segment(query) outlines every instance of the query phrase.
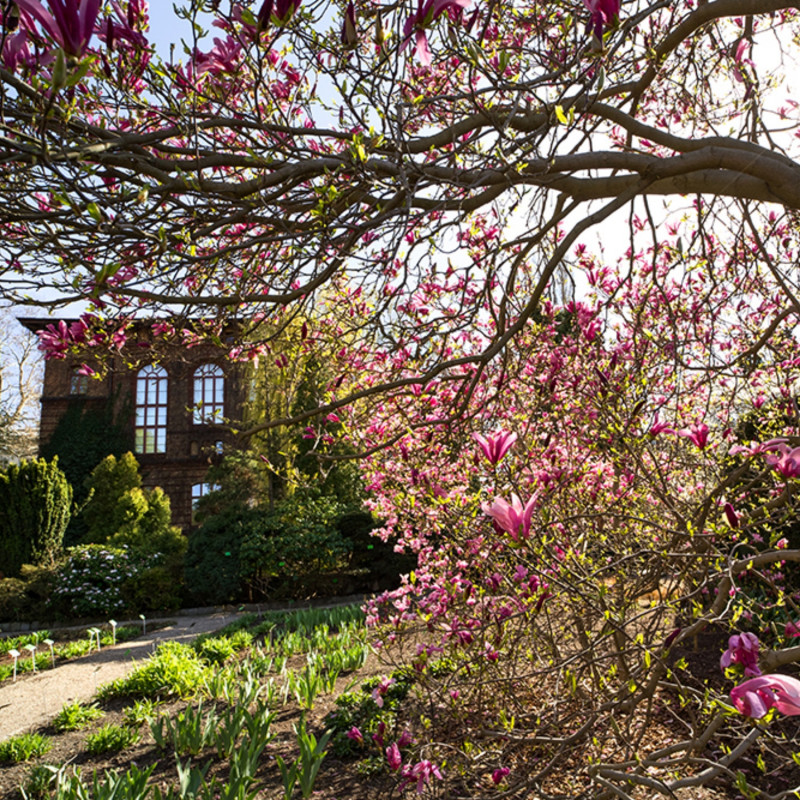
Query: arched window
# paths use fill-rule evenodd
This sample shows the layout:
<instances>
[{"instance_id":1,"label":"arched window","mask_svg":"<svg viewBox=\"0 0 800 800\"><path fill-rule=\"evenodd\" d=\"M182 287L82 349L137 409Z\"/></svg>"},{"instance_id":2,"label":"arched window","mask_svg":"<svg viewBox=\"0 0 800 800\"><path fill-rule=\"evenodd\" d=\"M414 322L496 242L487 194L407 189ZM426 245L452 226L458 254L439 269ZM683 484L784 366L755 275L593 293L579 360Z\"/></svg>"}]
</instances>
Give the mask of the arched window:
<instances>
[{"instance_id":1,"label":"arched window","mask_svg":"<svg viewBox=\"0 0 800 800\"><path fill-rule=\"evenodd\" d=\"M223 419L224 413L224 371L217 365L209 363L197 368L194 373L194 405L193 420L194 424L220 423Z\"/></svg>"},{"instance_id":2,"label":"arched window","mask_svg":"<svg viewBox=\"0 0 800 800\"><path fill-rule=\"evenodd\" d=\"M135 449L137 453L166 453L167 407L167 392L168 378L166 369L153 365L142 368L137 375L136 394Z\"/></svg>"}]
</instances>

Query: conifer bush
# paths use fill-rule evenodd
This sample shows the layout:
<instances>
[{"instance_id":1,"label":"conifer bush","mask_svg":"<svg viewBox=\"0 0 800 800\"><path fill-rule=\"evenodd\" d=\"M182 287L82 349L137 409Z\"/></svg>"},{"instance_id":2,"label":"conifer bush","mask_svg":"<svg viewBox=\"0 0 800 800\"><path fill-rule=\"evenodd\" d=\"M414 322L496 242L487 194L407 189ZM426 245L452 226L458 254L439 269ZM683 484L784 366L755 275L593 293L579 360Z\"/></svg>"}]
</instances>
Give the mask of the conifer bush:
<instances>
[{"instance_id":1,"label":"conifer bush","mask_svg":"<svg viewBox=\"0 0 800 800\"><path fill-rule=\"evenodd\" d=\"M143 553L181 554L185 550L186 542L179 529L171 525L170 500L160 487L150 490L142 488L138 462L133 454L129 452L118 458L111 454L95 467L86 483L91 493L82 515L87 525L87 542L105 544L118 547L127 545Z\"/></svg>"},{"instance_id":2,"label":"conifer bush","mask_svg":"<svg viewBox=\"0 0 800 800\"><path fill-rule=\"evenodd\" d=\"M32 460L11 465L5 470L0 471L0 563L7 578L19 576L22 564L52 565L61 548L65 531L71 516L73 492L55 458L49 462L43 459Z\"/></svg>"}]
</instances>

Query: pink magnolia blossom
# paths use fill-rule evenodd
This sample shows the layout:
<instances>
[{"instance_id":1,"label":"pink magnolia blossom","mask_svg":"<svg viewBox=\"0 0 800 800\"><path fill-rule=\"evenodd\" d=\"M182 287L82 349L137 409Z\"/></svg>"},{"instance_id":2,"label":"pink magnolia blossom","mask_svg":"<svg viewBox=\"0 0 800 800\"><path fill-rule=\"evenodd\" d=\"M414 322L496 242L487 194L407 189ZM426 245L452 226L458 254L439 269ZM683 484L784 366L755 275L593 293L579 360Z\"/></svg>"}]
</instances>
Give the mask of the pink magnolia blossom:
<instances>
[{"instance_id":1,"label":"pink magnolia blossom","mask_svg":"<svg viewBox=\"0 0 800 800\"><path fill-rule=\"evenodd\" d=\"M198 76L207 72L216 77L223 74L236 74L238 69L242 54L242 45L233 37L229 36L224 40L214 37L214 46L211 51L205 53L195 50L194 59Z\"/></svg>"},{"instance_id":2,"label":"pink magnolia blossom","mask_svg":"<svg viewBox=\"0 0 800 800\"><path fill-rule=\"evenodd\" d=\"M731 503L726 502L724 506L724 512L727 520L731 528L738 529L739 525L739 518L736 512Z\"/></svg>"},{"instance_id":3,"label":"pink magnolia blossom","mask_svg":"<svg viewBox=\"0 0 800 800\"><path fill-rule=\"evenodd\" d=\"M86 343L87 323L82 319L68 324L62 320L55 324L50 324L37 333L39 340L38 348L45 353L45 359L63 359L72 345L78 345Z\"/></svg>"},{"instance_id":4,"label":"pink magnolia blossom","mask_svg":"<svg viewBox=\"0 0 800 800\"><path fill-rule=\"evenodd\" d=\"M516 433L499 431L495 434L484 437L483 435L476 433L472 433L473 437L478 443L482 451L491 464L496 465L506 454L518 438Z\"/></svg>"},{"instance_id":5,"label":"pink magnolia blossom","mask_svg":"<svg viewBox=\"0 0 800 800\"><path fill-rule=\"evenodd\" d=\"M109 50L116 48L124 50L148 48L148 38L141 30L148 25L148 8L146 3L141 0L129 0L127 9L123 9L118 0L111 0L112 16L107 17L105 25L100 27L98 34L100 38L104 40Z\"/></svg>"},{"instance_id":6,"label":"pink magnolia blossom","mask_svg":"<svg viewBox=\"0 0 800 800\"><path fill-rule=\"evenodd\" d=\"M402 765L402 757L397 743L395 742L386 748L386 756L389 767L392 771L396 771L400 769Z\"/></svg>"},{"instance_id":7,"label":"pink magnolia blossom","mask_svg":"<svg viewBox=\"0 0 800 800\"><path fill-rule=\"evenodd\" d=\"M11 72L14 72L18 65L32 63L32 54L29 44L29 39L28 32L24 30L20 30L14 34L6 37L0 58L4 67Z\"/></svg>"},{"instance_id":8,"label":"pink magnolia blossom","mask_svg":"<svg viewBox=\"0 0 800 800\"><path fill-rule=\"evenodd\" d=\"M510 504L501 497L497 497L491 505L485 503L481 506L484 513L493 518L499 527L510 535L514 541L527 540L530 535L532 513L536 505L537 495L533 495L524 506L516 494L512 494L512 500Z\"/></svg>"},{"instance_id":9,"label":"pink magnolia blossom","mask_svg":"<svg viewBox=\"0 0 800 800\"><path fill-rule=\"evenodd\" d=\"M506 767L502 767L497 769L493 771L491 778L495 785L499 785L507 776L510 772L510 769Z\"/></svg>"},{"instance_id":10,"label":"pink magnolia blossom","mask_svg":"<svg viewBox=\"0 0 800 800\"><path fill-rule=\"evenodd\" d=\"M778 437L763 443L758 443L750 447L746 447L741 445L733 445L728 452L732 455L740 454L745 454L749 457L766 453L772 450L778 449L778 446L788 441L786 438Z\"/></svg>"},{"instance_id":11,"label":"pink magnolia blossom","mask_svg":"<svg viewBox=\"0 0 800 800\"><path fill-rule=\"evenodd\" d=\"M85 53L92 35L100 10L101 0L49 0L50 12L45 9L39 0L16 0L20 10L37 20L45 30L63 49L66 54L79 58Z\"/></svg>"},{"instance_id":12,"label":"pink magnolia blossom","mask_svg":"<svg viewBox=\"0 0 800 800\"><path fill-rule=\"evenodd\" d=\"M744 667L745 676L752 677L761 676L761 671L758 665L758 652L760 645L758 637L751 633L743 633L730 636L728 644L728 648L723 654L720 661L721 668L726 669L734 664L738 664Z\"/></svg>"},{"instance_id":13,"label":"pink magnolia blossom","mask_svg":"<svg viewBox=\"0 0 800 800\"><path fill-rule=\"evenodd\" d=\"M669 427L668 423L660 422L658 413L656 414L652 425L649 431L650 436L655 436L662 432L670 434L675 434L674 428Z\"/></svg>"},{"instance_id":14,"label":"pink magnolia blossom","mask_svg":"<svg viewBox=\"0 0 800 800\"><path fill-rule=\"evenodd\" d=\"M742 37L735 50L734 57L735 65L732 72L734 79L738 82L742 83L746 81L747 77L746 71L744 65L754 66L754 62L749 58L744 58L751 44L746 38Z\"/></svg>"},{"instance_id":15,"label":"pink magnolia blossom","mask_svg":"<svg viewBox=\"0 0 800 800\"><path fill-rule=\"evenodd\" d=\"M401 735L397 742L398 747L406 747L414 743L414 739L411 733L407 730L403 730Z\"/></svg>"},{"instance_id":16,"label":"pink magnolia blossom","mask_svg":"<svg viewBox=\"0 0 800 800\"><path fill-rule=\"evenodd\" d=\"M416 11L408 17L404 25L402 51L410 42L413 35L415 39L415 54L422 65L427 67L431 65L432 57L425 31L434 21L444 13L452 10L458 14L471 5L471 0L418 0Z\"/></svg>"},{"instance_id":17,"label":"pink magnolia blossom","mask_svg":"<svg viewBox=\"0 0 800 800\"><path fill-rule=\"evenodd\" d=\"M733 702L738 711L744 715L758 719L766 715L770 708L776 708L780 713L791 716L800 715L800 680L789 676L781 675L767 675L753 678L732 689L730 694Z\"/></svg>"},{"instance_id":18,"label":"pink magnolia blossom","mask_svg":"<svg viewBox=\"0 0 800 800\"><path fill-rule=\"evenodd\" d=\"M703 450L707 446L709 429L703 422L698 424L693 424L689 427L683 429L678 432L679 436L687 438L700 449Z\"/></svg>"},{"instance_id":19,"label":"pink magnolia blossom","mask_svg":"<svg viewBox=\"0 0 800 800\"><path fill-rule=\"evenodd\" d=\"M384 704L383 697L391 686L396 682L394 678L389 679L383 679L379 685L372 691L372 697L378 707L382 708Z\"/></svg>"},{"instance_id":20,"label":"pink magnolia blossom","mask_svg":"<svg viewBox=\"0 0 800 800\"><path fill-rule=\"evenodd\" d=\"M384 743L384 736L386 728L386 723L382 721L378 724L376 732L372 736L373 741L375 741L378 746L382 747Z\"/></svg>"},{"instance_id":21,"label":"pink magnolia blossom","mask_svg":"<svg viewBox=\"0 0 800 800\"><path fill-rule=\"evenodd\" d=\"M347 48L352 48L357 45L359 36L354 6L352 0L350 0L346 8L340 36L342 44ZM305 335L301 336L304 340Z\"/></svg>"},{"instance_id":22,"label":"pink magnolia blossom","mask_svg":"<svg viewBox=\"0 0 800 800\"><path fill-rule=\"evenodd\" d=\"M618 17L621 5L621 0L583 0L585 7L590 11L590 26L594 34L598 39L602 39L603 30L612 26L614 22Z\"/></svg>"},{"instance_id":23,"label":"pink magnolia blossom","mask_svg":"<svg viewBox=\"0 0 800 800\"><path fill-rule=\"evenodd\" d=\"M363 735L359 728L354 726L346 733L346 737L350 739L359 743L363 743Z\"/></svg>"},{"instance_id":24,"label":"pink magnolia blossom","mask_svg":"<svg viewBox=\"0 0 800 800\"><path fill-rule=\"evenodd\" d=\"M265 30L268 26L270 22L275 25L281 27L288 23L301 4L302 0L265 0L259 10L257 15L259 32Z\"/></svg>"},{"instance_id":25,"label":"pink magnolia blossom","mask_svg":"<svg viewBox=\"0 0 800 800\"><path fill-rule=\"evenodd\" d=\"M416 783L416 790L419 794L423 793L426 785L435 777L442 780L443 776L438 766L427 760L423 760L412 766L407 764L403 770L403 774L404 780L400 787L401 792L409 783Z\"/></svg>"},{"instance_id":26,"label":"pink magnolia blossom","mask_svg":"<svg viewBox=\"0 0 800 800\"><path fill-rule=\"evenodd\" d=\"M790 621L785 624L784 635L789 638L795 638L800 637L800 627L795 622Z\"/></svg>"},{"instance_id":27,"label":"pink magnolia blossom","mask_svg":"<svg viewBox=\"0 0 800 800\"><path fill-rule=\"evenodd\" d=\"M782 477L787 478L800 477L800 447L790 448L786 443L779 443L772 448L778 452L765 454L765 460L767 464L778 472Z\"/></svg>"}]
</instances>

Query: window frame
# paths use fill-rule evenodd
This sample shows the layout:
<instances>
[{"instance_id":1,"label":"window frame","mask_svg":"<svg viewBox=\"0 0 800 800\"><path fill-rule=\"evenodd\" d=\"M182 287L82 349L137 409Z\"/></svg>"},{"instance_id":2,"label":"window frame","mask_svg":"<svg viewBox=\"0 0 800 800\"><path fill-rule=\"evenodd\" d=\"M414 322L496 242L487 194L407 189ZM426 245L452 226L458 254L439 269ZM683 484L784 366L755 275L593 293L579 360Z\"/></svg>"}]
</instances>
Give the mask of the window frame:
<instances>
[{"instance_id":1,"label":"window frame","mask_svg":"<svg viewBox=\"0 0 800 800\"><path fill-rule=\"evenodd\" d=\"M81 367L73 366L70 373L69 395L72 397L79 397L88 395L89 381L89 376L81 372Z\"/></svg>"},{"instance_id":2,"label":"window frame","mask_svg":"<svg viewBox=\"0 0 800 800\"><path fill-rule=\"evenodd\" d=\"M225 413L225 372L219 365L213 362L207 362L197 367L193 373L192 391L193 391L192 421L194 425L201 425L218 424L223 421Z\"/></svg>"},{"instance_id":3,"label":"window frame","mask_svg":"<svg viewBox=\"0 0 800 800\"><path fill-rule=\"evenodd\" d=\"M192 522L194 525L197 509L197 505L202 498L215 491L219 491L221 487L219 484L213 484L206 481L196 483L192 483L190 487L190 505Z\"/></svg>"},{"instance_id":4,"label":"window frame","mask_svg":"<svg viewBox=\"0 0 800 800\"><path fill-rule=\"evenodd\" d=\"M168 426L168 410L169 374L163 366L151 364L139 370L136 376L136 393L134 439L134 451L138 454L165 454Z\"/></svg>"}]
</instances>

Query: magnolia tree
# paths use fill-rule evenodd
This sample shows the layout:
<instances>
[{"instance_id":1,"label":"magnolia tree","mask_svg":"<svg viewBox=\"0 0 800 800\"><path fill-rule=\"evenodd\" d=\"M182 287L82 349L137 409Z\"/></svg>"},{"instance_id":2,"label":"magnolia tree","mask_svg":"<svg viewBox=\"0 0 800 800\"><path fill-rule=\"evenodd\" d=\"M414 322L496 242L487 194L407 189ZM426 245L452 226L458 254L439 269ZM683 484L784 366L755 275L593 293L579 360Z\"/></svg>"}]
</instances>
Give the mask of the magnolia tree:
<instances>
[{"instance_id":1,"label":"magnolia tree","mask_svg":"<svg viewBox=\"0 0 800 800\"><path fill-rule=\"evenodd\" d=\"M798 711L800 685L788 673L800 614L793 595L794 494L800 466L796 373L798 150L798 107L784 78L795 67L797 12L786 0L687 2L432 0L413 2L196 2L184 10L194 37L166 62L155 53L142 0L17 0L4 5L0 78L3 160L0 184L4 297L57 308L78 299L88 307L78 322L54 324L40 336L48 358L86 353L86 371L102 369L102 354L125 347L131 319L151 318L155 338L224 342L236 319L231 359L270 359L279 370L290 366L286 339L323 353L332 377L313 408L289 415L323 455L343 428L362 457L374 504L399 546L418 553L420 568L372 609L388 659L409 661L427 698L369 738L404 784L430 792L445 782L454 795L640 797L696 790L701 784L735 784L740 794L787 796L796 785L785 726L750 721ZM419 644L409 652L407 630L417 628ZM701 656L712 647L713 679Z\"/></svg>"}]
</instances>

